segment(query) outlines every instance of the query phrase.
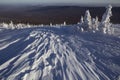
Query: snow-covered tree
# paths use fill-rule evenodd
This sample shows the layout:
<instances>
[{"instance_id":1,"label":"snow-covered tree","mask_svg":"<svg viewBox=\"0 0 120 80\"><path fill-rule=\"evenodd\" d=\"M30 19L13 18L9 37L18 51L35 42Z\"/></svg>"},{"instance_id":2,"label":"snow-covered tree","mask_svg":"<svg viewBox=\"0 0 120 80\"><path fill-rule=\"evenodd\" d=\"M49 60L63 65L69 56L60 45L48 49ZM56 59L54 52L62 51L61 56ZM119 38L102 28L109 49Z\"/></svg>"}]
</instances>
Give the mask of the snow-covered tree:
<instances>
[{"instance_id":1,"label":"snow-covered tree","mask_svg":"<svg viewBox=\"0 0 120 80\"><path fill-rule=\"evenodd\" d=\"M63 25L66 26L66 22L64 21Z\"/></svg>"},{"instance_id":2,"label":"snow-covered tree","mask_svg":"<svg viewBox=\"0 0 120 80\"><path fill-rule=\"evenodd\" d=\"M84 23L83 28L85 31L91 29L92 29L91 16L89 10L87 10L84 17Z\"/></svg>"},{"instance_id":3,"label":"snow-covered tree","mask_svg":"<svg viewBox=\"0 0 120 80\"><path fill-rule=\"evenodd\" d=\"M31 26L28 22L26 26L28 28L30 28Z\"/></svg>"},{"instance_id":4,"label":"snow-covered tree","mask_svg":"<svg viewBox=\"0 0 120 80\"><path fill-rule=\"evenodd\" d=\"M84 20L82 15L79 23L79 29L82 33L84 31L83 26L84 24Z\"/></svg>"},{"instance_id":5,"label":"snow-covered tree","mask_svg":"<svg viewBox=\"0 0 120 80\"><path fill-rule=\"evenodd\" d=\"M54 26L53 25L50 21L50 27Z\"/></svg>"},{"instance_id":6,"label":"snow-covered tree","mask_svg":"<svg viewBox=\"0 0 120 80\"><path fill-rule=\"evenodd\" d=\"M110 22L110 18L112 15L112 6L110 4L106 9L106 11L102 17L102 22Z\"/></svg>"},{"instance_id":7,"label":"snow-covered tree","mask_svg":"<svg viewBox=\"0 0 120 80\"><path fill-rule=\"evenodd\" d=\"M99 20L98 22L98 17L96 17L95 22L95 30L98 30Z\"/></svg>"},{"instance_id":8,"label":"snow-covered tree","mask_svg":"<svg viewBox=\"0 0 120 80\"><path fill-rule=\"evenodd\" d=\"M1 25L3 28L8 28L8 24L3 22Z\"/></svg>"},{"instance_id":9,"label":"snow-covered tree","mask_svg":"<svg viewBox=\"0 0 120 80\"><path fill-rule=\"evenodd\" d=\"M12 21L9 23L9 28L14 29L15 27Z\"/></svg>"},{"instance_id":10,"label":"snow-covered tree","mask_svg":"<svg viewBox=\"0 0 120 80\"><path fill-rule=\"evenodd\" d=\"M84 23L84 20L82 15L81 18L80 23Z\"/></svg>"},{"instance_id":11,"label":"snow-covered tree","mask_svg":"<svg viewBox=\"0 0 120 80\"><path fill-rule=\"evenodd\" d=\"M100 23L99 27L100 31L106 34L106 33L110 33L111 29L110 17L112 16L112 12L111 9L112 11L112 6L110 4L106 9L106 11L102 17L101 23Z\"/></svg>"},{"instance_id":12,"label":"snow-covered tree","mask_svg":"<svg viewBox=\"0 0 120 80\"><path fill-rule=\"evenodd\" d=\"M98 30L98 23L99 25L98 17L94 18L92 20L92 29L94 30Z\"/></svg>"}]
</instances>

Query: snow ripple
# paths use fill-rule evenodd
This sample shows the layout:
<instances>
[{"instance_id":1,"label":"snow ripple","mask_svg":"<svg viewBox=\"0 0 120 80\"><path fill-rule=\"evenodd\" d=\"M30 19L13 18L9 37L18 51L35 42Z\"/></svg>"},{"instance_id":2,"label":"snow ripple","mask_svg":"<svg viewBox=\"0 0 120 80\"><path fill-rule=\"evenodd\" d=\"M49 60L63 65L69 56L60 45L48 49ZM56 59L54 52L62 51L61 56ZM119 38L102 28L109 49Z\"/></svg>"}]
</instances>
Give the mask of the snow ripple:
<instances>
[{"instance_id":1,"label":"snow ripple","mask_svg":"<svg viewBox=\"0 0 120 80\"><path fill-rule=\"evenodd\" d=\"M3 36L1 31L0 37L1 35L0 43L4 43L5 44L1 44L3 47L0 46L0 79L5 80L115 80L119 80L120 72L120 39L115 37L105 35L90 33L70 32L71 28L68 27L64 28L47 28L41 28L24 29L20 31L18 30L8 30L9 35L8 34L4 35ZM11 36L11 41L10 38L6 38L7 36ZM1 40L4 39L6 40ZM3 33L4 34L4 30Z\"/></svg>"}]
</instances>

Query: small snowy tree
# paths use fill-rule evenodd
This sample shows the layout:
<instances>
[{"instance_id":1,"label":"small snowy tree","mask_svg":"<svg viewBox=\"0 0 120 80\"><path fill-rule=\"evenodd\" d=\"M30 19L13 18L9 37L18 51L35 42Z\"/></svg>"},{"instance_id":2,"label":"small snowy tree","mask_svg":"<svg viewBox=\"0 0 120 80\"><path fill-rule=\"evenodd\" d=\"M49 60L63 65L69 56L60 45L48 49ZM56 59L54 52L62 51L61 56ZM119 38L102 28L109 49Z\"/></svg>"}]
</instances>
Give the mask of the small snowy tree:
<instances>
[{"instance_id":1,"label":"small snowy tree","mask_svg":"<svg viewBox=\"0 0 120 80\"><path fill-rule=\"evenodd\" d=\"M9 24L9 28L14 29L15 29L13 22L11 21Z\"/></svg>"},{"instance_id":2,"label":"small snowy tree","mask_svg":"<svg viewBox=\"0 0 120 80\"><path fill-rule=\"evenodd\" d=\"M111 27L110 18L112 15L112 10L111 12L112 6L110 4L106 9L106 11L102 17L102 20L99 27L100 31L106 34L107 32L109 34L111 30Z\"/></svg>"},{"instance_id":3,"label":"small snowy tree","mask_svg":"<svg viewBox=\"0 0 120 80\"><path fill-rule=\"evenodd\" d=\"M81 18L80 23L84 23L84 20L82 15Z\"/></svg>"},{"instance_id":4,"label":"small snowy tree","mask_svg":"<svg viewBox=\"0 0 120 80\"><path fill-rule=\"evenodd\" d=\"M3 28L7 28L8 29L9 28L7 23L4 23L3 21L2 26Z\"/></svg>"},{"instance_id":5,"label":"small snowy tree","mask_svg":"<svg viewBox=\"0 0 120 80\"><path fill-rule=\"evenodd\" d=\"M52 28L53 25L50 21L50 25Z\"/></svg>"},{"instance_id":6,"label":"small snowy tree","mask_svg":"<svg viewBox=\"0 0 120 80\"><path fill-rule=\"evenodd\" d=\"M29 23L27 23L26 27L29 28L31 27Z\"/></svg>"},{"instance_id":7,"label":"small snowy tree","mask_svg":"<svg viewBox=\"0 0 120 80\"><path fill-rule=\"evenodd\" d=\"M82 33L84 31L83 27L84 23L84 20L82 15L81 18L79 25L79 29Z\"/></svg>"},{"instance_id":8,"label":"small snowy tree","mask_svg":"<svg viewBox=\"0 0 120 80\"><path fill-rule=\"evenodd\" d=\"M66 26L66 23L65 20L63 25Z\"/></svg>"},{"instance_id":9,"label":"small snowy tree","mask_svg":"<svg viewBox=\"0 0 120 80\"><path fill-rule=\"evenodd\" d=\"M90 29L92 29L91 16L89 10L87 10L85 14L84 19L83 29L86 31Z\"/></svg>"},{"instance_id":10,"label":"small snowy tree","mask_svg":"<svg viewBox=\"0 0 120 80\"><path fill-rule=\"evenodd\" d=\"M98 30L99 20L98 22L98 17L96 15L95 24L95 30Z\"/></svg>"},{"instance_id":11,"label":"small snowy tree","mask_svg":"<svg viewBox=\"0 0 120 80\"><path fill-rule=\"evenodd\" d=\"M93 17L92 22L92 29L96 31L97 29L98 31L98 23L99 25L98 17L97 17L94 19Z\"/></svg>"}]
</instances>

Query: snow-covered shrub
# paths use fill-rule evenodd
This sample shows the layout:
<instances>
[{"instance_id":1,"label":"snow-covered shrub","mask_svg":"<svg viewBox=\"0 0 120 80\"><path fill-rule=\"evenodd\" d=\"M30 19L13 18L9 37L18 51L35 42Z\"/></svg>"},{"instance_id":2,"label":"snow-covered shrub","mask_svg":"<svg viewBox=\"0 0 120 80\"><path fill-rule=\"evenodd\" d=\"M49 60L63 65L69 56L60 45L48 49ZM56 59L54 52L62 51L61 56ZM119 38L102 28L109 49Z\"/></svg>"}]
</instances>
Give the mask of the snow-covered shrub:
<instances>
[{"instance_id":1,"label":"snow-covered shrub","mask_svg":"<svg viewBox=\"0 0 120 80\"><path fill-rule=\"evenodd\" d=\"M8 29L8 24L3 22L3 23L0 24L0 27Z\"/></svg>"}]
</instances>

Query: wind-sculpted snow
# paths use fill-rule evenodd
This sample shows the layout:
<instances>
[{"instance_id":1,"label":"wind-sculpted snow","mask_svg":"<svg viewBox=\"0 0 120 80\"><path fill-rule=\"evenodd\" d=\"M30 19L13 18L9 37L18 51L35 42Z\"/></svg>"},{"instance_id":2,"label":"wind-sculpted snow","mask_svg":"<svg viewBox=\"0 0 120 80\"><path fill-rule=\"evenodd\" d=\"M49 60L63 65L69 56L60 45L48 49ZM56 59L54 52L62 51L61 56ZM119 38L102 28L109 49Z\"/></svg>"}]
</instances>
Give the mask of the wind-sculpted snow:
<instances>
[{"instance_id":1,"label":"wind-sculpted snow","mask_svg":"<svg viewBox=\"0 0 120 80\"><path fill-rule=\"evenodd\" d=\"M40 27L38 28L19 29L17 30L1 30L0 33L0 79L5 80L119 80L120 78L120 40L119 38L101 34L97 33L84 32L82 33L74 29L74 32L72 27L62 27L58 28L52 27Z\"/></svg>"}]
</instances>

